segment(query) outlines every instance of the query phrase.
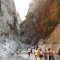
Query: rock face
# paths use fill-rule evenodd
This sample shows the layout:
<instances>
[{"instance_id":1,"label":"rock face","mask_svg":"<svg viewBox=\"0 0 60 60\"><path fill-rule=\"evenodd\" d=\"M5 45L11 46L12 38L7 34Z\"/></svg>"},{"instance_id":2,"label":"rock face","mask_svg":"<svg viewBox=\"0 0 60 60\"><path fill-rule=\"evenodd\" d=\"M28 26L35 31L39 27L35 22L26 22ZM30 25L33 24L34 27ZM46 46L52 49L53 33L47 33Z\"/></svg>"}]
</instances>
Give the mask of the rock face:
<instances>
[{"instance_id":1,"label":"rock face","mask_svg":"<svg viewBox=\"0 0 60 60\"><path fill-rule=\"evenodd\" d=\"M0 59L3 60L14 60L17 58L13 59L14 58L13 55L14 57L14 52L15 52L18 45L17 43L18 39L18 37L17 39L15 32L16 34L16 22L17 20L16 16L16 12L14 2L13 0L0 0L0 51L1 55L0 53ZM12 58L11 59L11 57L12 57Z\"/></svg>"},{"instance_id":2,"label":"rock face","mask_svg":"<svg viewBox=\"0 0 60 60\"><path fill-rule=\"evenodd\" d=\"M46 42L46 44L50 44L52 49L56 51L56 54L59 50L60 46L60 23L55 29L51 35Z\"/></svg>"},{"instance_id":3,"label":"rock face","mask_svg":"<svg viewBox=\"0 0 60 60\"><path fill-rule=\"evenodd\" d=\"M31 2L29 10L27 14L26 19L21 25L21 35L24 39L23 40L26 38L27 41L30 41L31 44L33 41L38 42L38 39L42 38L46 38L47 36L51 34L57 25L58 24L60 23L60 17L59 19L60 15L60 2L59 4L60 0L32 0L32 2ZM25 37L28 35L28 38Z\"/></svg>"},{"instance_id":4,"label":"rock face","mask_svg":"<svg viewBox=\"0 0 60 60\"><path fill-rule=\"evenodd\" d=\"M0 12L1 10L0 15L0 32L3 33L4 32L5 33L9 32L10 28L8 24L12 24L10 25L14 24L14 16L16 11L15 8L14 2L11 0L7 1L9 0L0 0L1 5L0 8Z\"/></svg>"},{"instance_id":5,"label":"rock face","mask_svg":"<svg viewBox=\"0 0 60 60\"><path fill-rule=\"evenodd\" d=\"M59 24L52 33L47 41L48 45L49 43L50 41L51 43L52 44L60 44L60 24Z\"/></svg>"}]
</instances>

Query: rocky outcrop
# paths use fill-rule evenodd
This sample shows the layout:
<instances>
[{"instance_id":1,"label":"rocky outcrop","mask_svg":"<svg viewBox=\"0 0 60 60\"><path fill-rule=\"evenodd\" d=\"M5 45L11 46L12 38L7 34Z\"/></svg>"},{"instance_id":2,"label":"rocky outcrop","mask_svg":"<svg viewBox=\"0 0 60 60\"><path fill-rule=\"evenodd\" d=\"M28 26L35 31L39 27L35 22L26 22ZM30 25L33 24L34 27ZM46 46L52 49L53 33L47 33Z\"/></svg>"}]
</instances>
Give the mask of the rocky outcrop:
<instances>
[{"instance_id":1,"label":"rocky outcrop","mask_svg":"<svg viewBox=\"0 0 60 60\"><path fill-rule=\"evenodd\" d=\"M52 34L50 35L49 39L47 41L48 44L50 43L50 44L60 44L60 24L55 29ZM51 43L50 42L51 42Z\"/></svg>"}]
</instances>

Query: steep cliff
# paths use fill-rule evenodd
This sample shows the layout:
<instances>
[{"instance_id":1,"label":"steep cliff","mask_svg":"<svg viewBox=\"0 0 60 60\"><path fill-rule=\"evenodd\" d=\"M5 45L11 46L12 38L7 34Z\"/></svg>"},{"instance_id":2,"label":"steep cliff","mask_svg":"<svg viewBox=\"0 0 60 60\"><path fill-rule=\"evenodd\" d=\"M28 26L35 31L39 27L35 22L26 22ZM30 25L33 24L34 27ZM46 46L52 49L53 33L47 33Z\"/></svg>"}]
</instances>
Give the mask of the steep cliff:
<instances>
[{"instance_id":1,"label":"steep cliff","mask_svg":"<svg viewBox=\"0 0 60 60\"><path fill-rule=\"evenodd\" d=\"M1 33L5 32L6 33L10 31L10 27L8 26L11 25L13 25L15 20L17 19L15 19L16 15L15 5L12 3L15 3L11 0L7 1L8 0L3 1L5 0L0 0L0 31ZM9 24L9 25L8 25L8 24Z\"/></svg>"},{"instance_id":2,"label":"steep cliff","mask_svg":"<svg viewBox=\"0 0 60 60\"><path fill-rule=\"evenodd\" d=\"M0 0L0 59L3 60L12 60L10 59L14 60L17 58L14 58L14 55L18 45L17 42L19 41L16 34L17 32L16 22L17 22L16 14L15 5L13 0Z\"/></svg>"},{"instance_id":3,"label":"steep cliff","mask_svg":"<svg viewBox=\"0 0 60 60\"><path fill-rule=\"evenodd\" d=\"M32 43L33 41L37 43L38 41L38 39L43 38L45 38L52 33L57 25L58 24L60 23L60 17L59 19L60 15L60 2L59 4L60 0L32 0L32 1L29 8L28 12L26 16L26 20L21 24L21 33L22 39L24 36L24 39L21 40L24 40L26 38L27 41L31 41L28 43ZM27 37L28 35L28 39Z\"/></svg>"}]
</instances>

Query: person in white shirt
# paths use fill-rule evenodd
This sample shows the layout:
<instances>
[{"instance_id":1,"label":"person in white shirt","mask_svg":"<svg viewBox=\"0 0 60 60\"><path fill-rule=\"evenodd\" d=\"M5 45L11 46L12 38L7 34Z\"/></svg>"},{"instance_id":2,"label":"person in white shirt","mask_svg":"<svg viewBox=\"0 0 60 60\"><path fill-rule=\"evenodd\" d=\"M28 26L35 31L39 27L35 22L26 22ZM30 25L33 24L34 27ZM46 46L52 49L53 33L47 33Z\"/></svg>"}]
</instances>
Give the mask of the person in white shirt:
<instances>
[{"instance_id":1,"label":"person in white shirt","mask_svg":"<svg viewBox=\"0 0 60 60\"><path fill-rule=\"evenodd\" d=\"M29 46L28 51L28 55L30 59L30 56L31 50Z\"/></svg>"}]
</instances>

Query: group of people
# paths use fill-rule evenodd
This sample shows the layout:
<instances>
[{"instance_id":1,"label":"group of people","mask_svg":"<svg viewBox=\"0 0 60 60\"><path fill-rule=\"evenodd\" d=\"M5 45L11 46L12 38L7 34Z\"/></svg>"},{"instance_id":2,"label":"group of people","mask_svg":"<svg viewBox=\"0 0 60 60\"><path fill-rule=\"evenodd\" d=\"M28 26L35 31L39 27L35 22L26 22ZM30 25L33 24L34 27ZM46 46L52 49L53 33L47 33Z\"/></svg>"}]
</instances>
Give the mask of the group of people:
<instances>
[{"instance_id":1,"label":"group of people","mask_svg":"<svg viewBox=\"0 0 60 60\"><path fill-rule=\"evenodd\" d=\"M52 48L48 48L47 52L45 49L45 51L43 50L42 52L42 48L38 49L38 45L36 49L35 46L33 51L33 49L29 47L28 49L27 47L27 52L29 59L30 57L31 53L32 54L35 56L35 60L38 60L38 56L40 60L44 60L42 59L47 60L54 60L54 55L52 50L50 49ZM17 54L19 57L21 54L21 49L18 49Z\"/></svg>"},{"instance_id":2,"label":"group of people","mask_svg":"<svg viewBox=\"0 0 60 60\"><path fill-rule=\"evenodd\" d=\"M36 60L38 60L38 56L40 60L43 60L44 57L45 60L49 59L50 60L54 60L54 55L51 49L49 47L47 52L45 49L44 53L41 48L39 49L37 48L33 48L35 49L34 53L35 57ZM30 54L32 53L32 49L30 49L30 47L27 49L29 58L30 58ZM47 56L48 56L48 57L47 58Z\"/></svg>"}]
</instances>

